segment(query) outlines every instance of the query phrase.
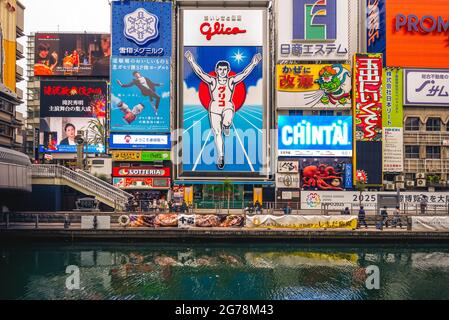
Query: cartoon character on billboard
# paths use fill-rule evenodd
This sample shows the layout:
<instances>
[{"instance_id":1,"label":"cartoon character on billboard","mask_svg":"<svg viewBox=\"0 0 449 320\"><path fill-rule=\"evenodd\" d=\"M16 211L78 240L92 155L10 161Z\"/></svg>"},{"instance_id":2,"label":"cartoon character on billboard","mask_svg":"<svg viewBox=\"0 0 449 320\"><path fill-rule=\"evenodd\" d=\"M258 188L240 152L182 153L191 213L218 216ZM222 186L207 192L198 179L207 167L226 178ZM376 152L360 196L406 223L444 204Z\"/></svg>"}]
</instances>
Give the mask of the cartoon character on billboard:
<instances>
[{"instance_id":1,"label":"cartoon character on billboard","mask_svg":"<svg viewBox=\"0 0 449 320\"><path fill-rule=\"evenodd\" d=\"M188 50L185 54L186 59L191 66L195 74L208 86L210 94L210 102L208 107L210 124L213 131L217 153L217 165L218 169L223 170L225 166L224 139L223 134L226 138L230 136L230 128L232 124L236 110L233 100L234 93L237 85L241 83L250 75L262 59L260 52L254 56L251 62L240 74L231 75L231 65L228 61L222 60L216 63L214 75L208 74L204 71L196 61L192 53Z\"/></svg>"},{"instance_id":2,"label":"cartoon character on billboard","mask_svg":"<svg viewBox=\"0 0 449 320\"><path fill-rule=\"evenodd\" d=\"M160 87L164 84L160 83L156 83L152 81L147 77L142 76L138 71L132 73L134 78L129 84L124 84L119 80L117 80L118 85L124 88L129 88L135 86L140 90L142 96L149 98L149 102L153 107L156 117L157 115L161 98L156 92L156 87ZM127 123L130 124L136 120L138 115L144 110L145 106L143 103L139 103L131 110L128 105L124 101L120 101L118 105L119 109L125 114L124 118Z\"/></svg>"},{"instance_id":3,"label":"cartoon character on billboard","mask_svg":"<svg viewBox=\"0 0 449 320\"><path fill-rule=\"evenodd\" d=\"M324 105L328 105L330 103L334 105L340 104L343 105L347 104L350 97L350 90L352 89L347 87L347 78L350 77L349 72L341 65L334 65L330 66L326 66L321 69L319 73L319 79L315 82L320 85L320 90L322 90L323 94L321 101Z\"/></svg>"}]
</instances>

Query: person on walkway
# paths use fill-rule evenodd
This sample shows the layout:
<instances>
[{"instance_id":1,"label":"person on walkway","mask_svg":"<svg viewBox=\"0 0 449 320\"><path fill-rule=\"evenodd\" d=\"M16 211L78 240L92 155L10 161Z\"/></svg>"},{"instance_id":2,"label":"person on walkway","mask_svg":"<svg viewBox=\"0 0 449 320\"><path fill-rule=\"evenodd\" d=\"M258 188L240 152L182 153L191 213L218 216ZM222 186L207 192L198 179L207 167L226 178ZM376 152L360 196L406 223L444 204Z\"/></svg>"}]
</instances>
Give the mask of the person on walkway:
<instances>
[{"instance_id":1,"label":"person on walkway","mask_svg":"<svg viewBox=\"0 0 449 320\"><path fill-rule=\"evenodd\" d=\"M346 207L342 213L344 215L350 215L351 213L348 207Z\"/></svg>"},{"instance_id":2,"label":"person on walkway","mask_svg":"<svg viewBox=\"0 0 449 320\"><path fill-rule=\"evenodd\" d=\"M388 213L387 208L385 205L381 211L381 217L380 230L384 230L383 229L384 224L387 229L388 227Z\"/></svg>"},{"instance_id":3,"label":"person on walkway","mask_svg":"<svg viewBox=\"0 0 449 320\"><path fill-rule=\"evenodd\" d=\"M188 213L189 211L187 204L185 200L183 200L181 207L181 212L184 213Z\"/></svg>"},{"instance_id":4,"label":"person on walkway","mask_svg":"<svg viewBox=\"0 0 449 320\"><path fill-rule=\"evenodd\" d=\"M254 212L254 206L253 202L250 201L245 209L244 209L247 214L253 214Z\"/></svg>"},{"instance_id":5,"label":"person on walkway","mask_svg":"<svg viewBox=\"0 0 449 320\"><path fill-rule=\"evenodd\" d=\"M284 214L287 215L291 214L292 212L291 203L288 203L284 209Z\"/></svg>"},{"instance_id":6,"label":"person on walkway","mask_svg":"<svg viewBox=\"0 0 449 320\"><path fill-rule=\"evenodd\" d=\"M398 206L396 206L396 210L395 208L393 219L392 221L392 225L395 229L396 228L398 224L402 230L402 220L400 216L400 207Z\"/></svg>"},{"instance_id":7,"label":"person on walkway","mask_svg":"<svg viewBox=\"0 0 449 320\"><path fill-rule=\"evenodd\" d=\"M257 214L262 214L262 208L260 202L257 200L255 204L256 215Z\"/></svg>"},{"instance_id":8,"label":"person on walkway","mask_svg":"<svg viewBox=\"0 0 449 320\"><path fill-rule=\"evenodd\" d=\"M358 228L360 228L363 222L365 228L368 228L368 226L366 222L366 214L364 208L364 206L361 206L358 215Z\"/></svg>"},{"instance_id":9,"label":"person on walkway","mask_svg":"<svg viewBox=\"0 0 449 320\"><path fill-rule=\"evenodd\" d=\"M426 214L427 208L427 201L425 196L423 195L421 195L420 200L420 207L421 215L422 215Z\"/></svg>"}]
</instances>

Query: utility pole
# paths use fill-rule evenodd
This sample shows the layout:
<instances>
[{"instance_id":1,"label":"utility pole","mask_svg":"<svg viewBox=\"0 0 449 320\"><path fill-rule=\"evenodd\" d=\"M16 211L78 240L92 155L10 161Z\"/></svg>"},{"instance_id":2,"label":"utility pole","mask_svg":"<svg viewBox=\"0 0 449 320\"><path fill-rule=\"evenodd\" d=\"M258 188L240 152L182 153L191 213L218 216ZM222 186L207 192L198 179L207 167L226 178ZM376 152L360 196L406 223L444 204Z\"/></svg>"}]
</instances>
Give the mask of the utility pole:
<instances>
[{"instance_id":1,"label":"utility pole","mask_svg":"<svg viewBox=\"0 0 449 320\"><path fill-rule=\"evenodd\" d=\"M76 135L75 140L77 147L77 167L82 170L84 169L84 145L85 141L83 137L84 133L82 130L78 130L77 133L77 137Z\"/></svg>"}]
</instances>

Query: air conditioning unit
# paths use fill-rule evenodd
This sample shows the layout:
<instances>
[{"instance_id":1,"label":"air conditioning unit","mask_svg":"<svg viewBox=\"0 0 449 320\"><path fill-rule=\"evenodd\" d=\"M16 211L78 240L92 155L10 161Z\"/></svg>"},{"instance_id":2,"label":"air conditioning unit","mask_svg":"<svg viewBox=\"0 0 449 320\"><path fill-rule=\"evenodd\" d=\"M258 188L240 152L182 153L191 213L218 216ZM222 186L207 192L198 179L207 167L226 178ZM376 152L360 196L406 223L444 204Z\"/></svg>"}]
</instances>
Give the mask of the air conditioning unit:
<instances>
[{"instance_id":1,"label":"air conditioning unit","mask_svg":"<svg viewBox=\"0 0 449 320\"><path fill-rule=\"evenodd\" d=\"M389 183L385 185L385 190L395 190L395 185L390 183Z\"/></svg>"},{"instance_id":2,"label":"air conditioning unit","mask_svg":"<svg viewBox=\"0 0 449 320\"><path fill-rule=\"evenodd\" d=\"M417 184L416 182L417 187L426 187L426 179L417 179Z\"/></svg>"},{"instance_id":3,"label":"air conditioning unit","mask_svg":"<svg viewBox=\"0 0 449 320\"><path fill-rule=\"evenodd\" d=\"M398 176L396 176L394 180L396 182L403 182L405 181L405 177L402 175Z\"/></svg>"},{"instance_id":4,"label":"air conditioning unit","mask_svg":"<svg viewBox=\"0 0 449 320\"><path fill-rule=\"evenodd\" d=\"M403 189L405 189L405 183L403 182L399 182L397 183L396 184L396 188L398 188L402 190Z\"/></svg>"},{"instance_id":5,"label":"air conditioning unit","mask_svg":"<svg viewBox=\"0 0 449 320\"><path fill-rule=\"evenodd\" d=\"M416 179L426 179L426 173L420 172L422 173L417 173L416 175Z\"/></svg>"},{"instance_id":6,"label":"air conditioning unit","mask_svg":"<svg viewBox=\"0 0 449 320\"><path fill-rule=\"evenodd\" d=\"M407 180L409 181L406 181L406 186L409 187L414 187L415 185L415 181L411 180Z\"/></svg>"}]
</instances>

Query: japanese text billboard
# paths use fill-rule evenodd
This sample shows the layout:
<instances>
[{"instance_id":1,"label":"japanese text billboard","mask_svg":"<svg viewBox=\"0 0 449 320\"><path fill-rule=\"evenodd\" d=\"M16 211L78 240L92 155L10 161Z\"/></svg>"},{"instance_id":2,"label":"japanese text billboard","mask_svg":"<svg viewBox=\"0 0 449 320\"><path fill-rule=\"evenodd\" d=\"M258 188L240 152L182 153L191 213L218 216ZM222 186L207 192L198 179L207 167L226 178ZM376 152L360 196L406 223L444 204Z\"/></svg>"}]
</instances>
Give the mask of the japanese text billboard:
<instances>
[{"instance_id":1,"label":"japanese text billboard","mask_svg":"<svg viewBox=\"0 0 449 320\"><path fill-rule=\"evenodd\" d=\"M172 46L172 6L171 2L162 3L158 2L128 1L112 1L112 52L113 56L162 56L170 57Z\"/></svg>"},{"instance_id":2,"label":"japanese text billboard","mask_svg":"<svg viewBox=\"0 0 449 320\"><path fill-rule=\"evenodd\" d=\"M85 76L108 77L110 68L111 46L111 38L109 34L97 34L53 33L37 33L35 36L35 55L34 76Z\"/></svg>"},{"instance_id":3,"label":"japanese text billboard","mask_svg":"<svg viewBox=\"0 0 449 320\"><path fill-rule=\"evenodd\" d=\"M408 0L404 6L404 0L388 0L386 3L386 17L387 43L386 66L391 67L418 68L449 68L449 52L448 47L449 25L449 8L447 0Z\"/></svg>"},{"instance_id":4,"label":"japanese text billboard","mask_svg":"<svg viewBox=\"0 0 449 320\"><path fill-rule=\"evenodd\" d=\"M112 151L112 157L113 161L121 162L119 161L128 162L155 162L166 161L171 160L171 155L169 151L126 151Z\"/></svg>"},{"instance_id":5,"label":"japanese text billboard","mask_svg":"<svg viewBox=\"0 0 449 320\"><path fill-rule=\"evenodd\" d=\"M264 71L264 24L266 12L262 10L182 10L183 30L182 66L180 78L183 79L182 88L179 127L183 129L182 166L180 171L182 176L203 176L208 173L220 177L226 177L231 174L244 177L262 175L266 142L264 132L265 124L266 96Z\"/></svg>"},{"instance_id":6,"label":"japanese text billboard","mask_svg":"<svg viewBox=\"0 0 449 320\"><path fill-rule=\"evenodd\" d=\"M138 190L166 189L170 188L170 178L148 178L150 177L142 178L130 178L113 178L113 185L121 189Z\"/></svg>"},{"instance_id":7,"label":"japanese text billboard","mask_svg":"<svg viewBox=\"0 0 449 320\"><path fill-rule=\"evenodd\" d=\"M352 142L353 140L353 121L352 116L278 116L278 156L299 156L322 157L351 157L353 148Z\"/></svg>"},{"instance_id":8,"label":"japanese text billboard","mask_svg":"<svg viewBox=\"0 0 449 320\"><path fill-rule=\"evenodd\" d=\"M404 155L403 136L403 71L399 69L384 69L383 80L384 78L383 93L383 170L385 172L403 172Z\"/></svg>"},{"instance_id":9,"label":"japanese text billboard","mask_svg":"<svg viewBox=\"0 0 449 320\"><path fill-rule=\"evenodd\" d=\"M301 163L301 170L300 174L301 178L301 190L324 190L341 191L353 188L352 171L352 159L348 158L346 159L304 159Z\"/></svg>"},{"instance_id":10,"label":"japanese text billboard","mask_svg":"<svg viewBox=\"0 0 449 320\"><path fill-rule=\"evenodd\" d=\"M277 65L277 108L309 108L332 109L350 109L352 104L351 96L352 84L351 70L350 65L334 64L323 65L319 64L313 65Z\"/></svg>"},{"instance_id":11,"label":"japanese text billboard","mask_svg":"<svg viewBox=\"0 0 449 320\"><path fill-rule=\"evenodd\" d=\"M113 176L116 177L171 177L171 168L163 168L143 166L139 166L137 167L113 167Z\"/></svg>"},{"instance_id":12,"label":"japanese text billboard","mask_svg":"<svg viewBox=\"0 0 449 320\"><path fill-rule=\"evenodd\" d=\"M130 150L134 149L171 150L171 143L170 134L158 135L154 134L125 134L111 133L110 138L109 145L111 149L119 149Z\"/></svg>"},{"instance_id":13,"label":"japanese text billboard","mask_svg":"<svg viewBox=\"0 0 449 320\"><path fill-rule=\"evenodd\" d=\"M325 1L319 0L283 0L276 2L277 6L277 14L278 57L282 60L301 60L305 61L316 60L349 60L349 25L350 3L346 1L329 0Z\"/></svg>"},{"instance_id":14,"label":"japanese text billboard","mask_svg":"<svg viewBox=\"0 0 449 320\"><path fill-rule=\"evenodd\" d=\"M386 19L385 21L386 9L385 4L386 0L366 0L367 14L366 18L367 36L367 52L372 53L382 53L385 57L386 49Z\"/></svg>"},{"instance_id":15,"label":"japanese text billboard","mask_svg":"<svg viewBox=\"0 0 449 320\"><path fill-rule=\"evenodd\" d=\"M382 137L382 54L356 54L354 64L354 108L356 132L356 141L381 141Z\"/></svg>"},{"instance_id":16,"label":"japanese text billboard","mask_svg":"<svg viewBox=\"0 0 449 320\"><path fill-rule=\"evenodd\" d=\"M404 95L404 105L411 106L449 106L449 70L441 70L433 69L435 70L423 69L406 69L404 79L405 83L404 84L405 88Z\"/></svg>"},{"instance_id":17,"label":"japanese text billboard","mask_svg":"<svg viewBox=\"0 0 449 320\"><path fill-rule=\"evenodd\" d=\"M126 58L112 57L111 85L111 132L136 132L159 133L170 132L170 58Z\"/></svg>"},{"instance_id":18,"label":"japanese text billboard","mask_svg":"<svg viewBox=\"0 0 449 320\"><path fill-rule=\"evenodd\" d=\"M40 152L51 153L74 153L78 150L74 139L80 129L84 132L83 138L87 139L87 145L85 151L89 153L101 153L105 152L105 123L107 99L107 83L103 81L41 81L40 102L40 114L41 118L40 125Z\"/></svg>"}]
</instances>

